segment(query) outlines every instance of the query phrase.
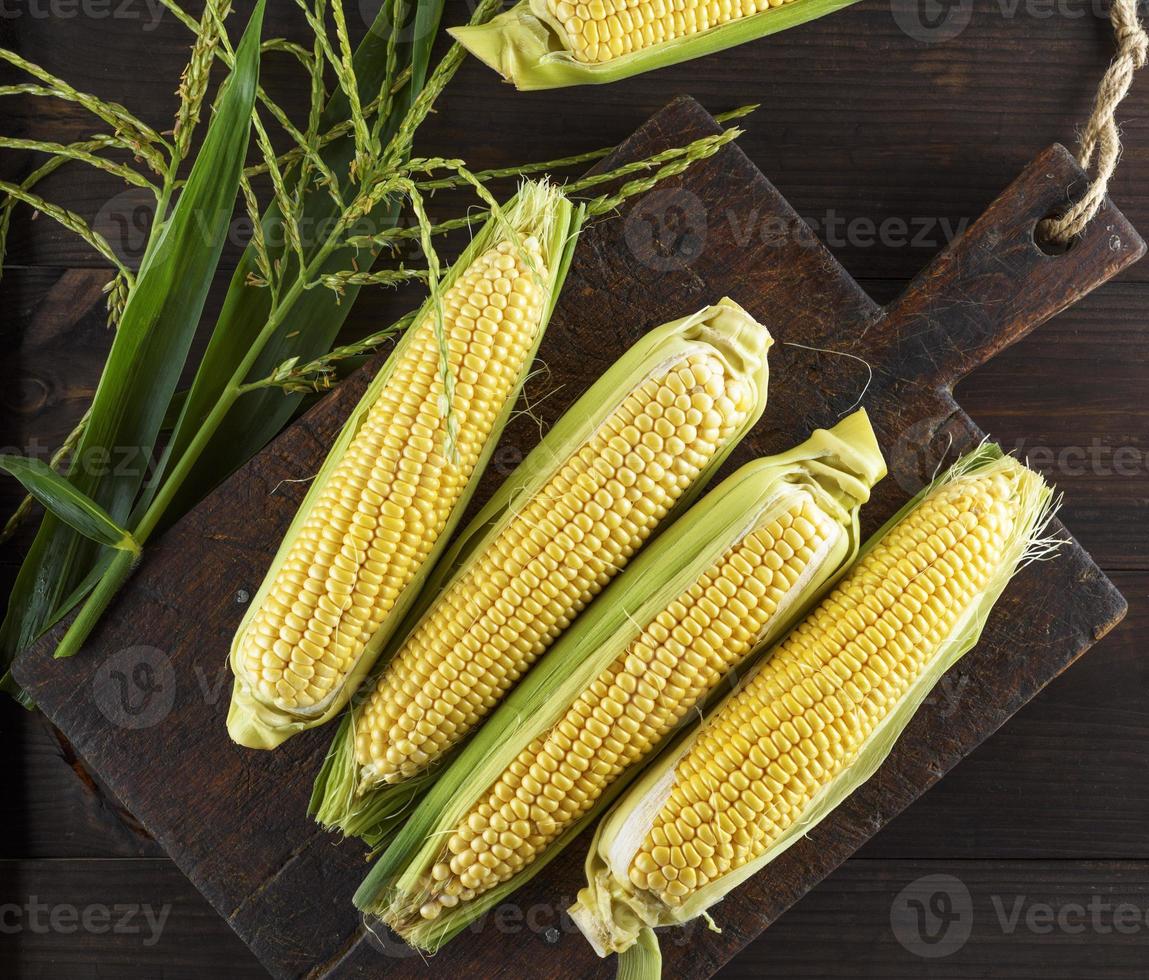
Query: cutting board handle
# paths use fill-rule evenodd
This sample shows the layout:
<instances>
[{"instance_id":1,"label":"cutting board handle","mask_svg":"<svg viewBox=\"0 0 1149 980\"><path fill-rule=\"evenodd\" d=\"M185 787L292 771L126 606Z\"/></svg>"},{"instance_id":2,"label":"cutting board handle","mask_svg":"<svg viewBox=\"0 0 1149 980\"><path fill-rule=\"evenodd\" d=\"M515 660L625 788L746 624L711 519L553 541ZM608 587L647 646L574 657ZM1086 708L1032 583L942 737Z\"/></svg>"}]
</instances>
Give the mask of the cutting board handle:
<instances>
[{"instance_id":1,"label":"cutting board handle","mask_svg":"<svg viewBox=\"0 0 1149 980\"><path fill-rule=\"evenodd\" d=\"M920 384L951 388L962 377L1141 257L1146 243L1108 199L1080 237L1059 254L1048 251L1035 241L1036 226L1044 218L1062 208L1087 187L1087 177L1064 147L1057 143L1038 155L972 226L942 251L871 328L867 340L886 354L874 368L881 371L885 365L902 377L914 377Z\"/></svg>"}]
</instances>

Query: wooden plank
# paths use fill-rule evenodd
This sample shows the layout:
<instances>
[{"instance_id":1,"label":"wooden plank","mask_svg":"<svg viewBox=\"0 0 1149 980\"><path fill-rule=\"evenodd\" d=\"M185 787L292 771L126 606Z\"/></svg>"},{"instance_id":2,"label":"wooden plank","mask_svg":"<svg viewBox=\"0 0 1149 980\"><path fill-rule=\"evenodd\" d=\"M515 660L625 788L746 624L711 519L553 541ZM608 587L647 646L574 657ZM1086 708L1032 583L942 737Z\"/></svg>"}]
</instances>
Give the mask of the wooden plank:
<instances>
[{"instance_id":1,"label":"wooden plank","mask_svg":"<svg viewBox=\"0 0 1149 980\"><path fill-rule=\"evenodd\" d=\"M157 980L198 980L208 974L235 980L266 980L266 971L171 862L160 858L97 860L0 860L0 975L27 980Z\"/></svg>"},{"instance_id":2,"label":"wooden plank","mask_svg":"<svg viewBox=\"0 0 1149 980\"><path fill-rule=\"evenodd\" d=\"M820 980L898 980L1039 977L1043 980L1122 980L1143 975L1149 948L1149 866L1144 862L947 862L854 860L843 866L743 953L739 960L719 974L721 980L816 978ZM955 916L952 922L920 914L915 904L929 901L935 894Z\"/></svg>"},{"instance_id":3,"label":"wooden plank","mask_svg":"<svg viewBox=\"0 0 1149 980\"><path fill-rule=\"evenodd\" d=\"M1029 861L1011 862L852 860L836 871L719 975L720 979L910 980L978 977L1119 980L1140 975L1149 945L1149 866L1141 862ZM214 971L230 980L262 980L268 974L172 864L165 860L59 861L0 861L0 908L4 909L4 942L0 943L0 972L27 980L91 980L113 976L118 980L197 980ZM926 897L933 879L948 885L961 902L961 885L969 892L970 930L966 941L942 959L922 957L897 899L902 890L919 883L907 897ZM502 929L521 933L531 927L506 917ZM891 929L891 910L899 908L899 933ZM434 960L419 975L438 976ZM1046 925L1047 907L1053 911L1052 929ZM958 945L959 929L945 948ZM1071 932L1057 927L1058 913ZM669 931L663 940L669 947L675 939ZM1122 931L1114 928L1119 908Z\"/></svg>"},{"instance_id":4,"label":"wooden plank","mask_svg":"<svg viewBox=\"0 0 1149 980\"><path fill-rule=\"evenodd\" d=\"M324 446L363 383L360 377L302 420L150 551L129 598L112 609L84 658L52 663L47 643L22 660L18 674L49 714L276 975L374 975L379 953L356 936L357 920L344 900L363 873L357 850L317 835L301 816L308 780L325 748L326 732L309 733L269 756L240 752L227 742L221 723L227 692L218 667L241 611L233 596L253 591L302 491L283 481L312 473ZM1032 245L1032 225L1055 204L1076 172L1065 151L1055 148L1041 155L971 230L886 311L873 304L821 246L805 235L746 246L727 223L709 224L705 246L693 261L684 261L659 238L643 242L628 219L598 224L583 240L542 356L563 386L543 409L550 419L644 329L728 293L749 307L777 336L771 411L729 465L793 443L814 425L830 423L850 407L865 386L854 362L786 345L786 341L856 352L875 368L865 401L891 457L892 478L882 484L865 521L872 528L905 499L946 449L968 446L982 436L946 390L959 373L1015 340L1139 256L1143 245L1121 216L1110 210L1066 256L1046 257ZM776 862L770 881L751 881L724 905L724 931L666 953L672 975L707 976L985 738L1120 618L1124 603L1080 548L1071 543L1057 562L1025 570L992 616L984 641L959 667L957 676L969 678L970 705L957 722L928 705L881 773L818 830ZM657 228L661 208L699 207L703 216L752 209L793 229L798 217L740 151L732 149L689 172L681 187L637 204ZM150 646L144 657L173 685L170 711L164 703L147 729L93 704L93 684ZM537 969L539 942L480 935L440 953L437 969L482 969L487 976L517 976ZM637 156L714 126L695 104L683 100L653 119L624 150ZM554 922L582 874L578 844L516 899L550 913ZM560 929L564 976L592 976L611 971ZM509 433L503 448L526 448L533 441L522 422ZM179 782L157 778L156 742L163 742L162 771L182 773Z\"/></svg>"},{"instance_id":5,"label":"wooden plank","mask_svg":"<svg viewBox=\"0 0 1149 980\"><path fill-rule=\"evenodd\" d=\"M750 122L743 146L855 276L910 278L960 229L968 225L1039 149L1057 140L1070 145L1088 115L1093 94L1113 51L1112 31L1094 4L1068 2L1066 16L1042 16L1050 4L979 0L953 8L970 16L968 26L954 37L926 40L908 35L902 26L921 16L918 0L870 1L794 30L722 54L611 85L540 93L513 93L477 61L468 62L420 137L426 152L466 157L477 168L548 159L621 140L673 93L689 92L714 112L755 101L764 107ZM89 90L123 102L162 129L170 124L175 83L186 56L187 33L169 16L149 31L147 19L77 18L23 19L13 39L20 51ZM1111 193L1137 226L1149 226L1149 139L1140 121L1149 109L1149 92L1136 85L1120 112L1125 150ZM17 262L61 265L94 264L92 253L50 223L21 219L14 230L12 258ZM5 121L15 135L85 139L93 125L76 107L49 109L42 100L10 100ZM85 215L96 216L120 190L111 180L62 176L46 185L54 198ZM270 87L292 108L306 105L300 74L288 58L269 57L264 71ZM267 13L267 35L304 38L293 4L273 4ZM139 86L139 45L147 45L150 74L168 83ZM24 157L6 154L0 166L27 167ZM1149 268L1137 268L1127 274L1144 281ZM240 2L236 25L251 3Z\"/></svg>"},{"instance_id":6,"label":"wooden plank","mask_svg":"<svg viewBox=\"0 0 1149 980\"><path fill-rule=\"evenodd\" d=\"M66 742L40 714L27 711L6 698L0 704L0 769L19 791L19 806L0 807L0 858L127 857L163 855L163 851L140 830L134 819L100 787Z\"/></svg>"}]
</instances>

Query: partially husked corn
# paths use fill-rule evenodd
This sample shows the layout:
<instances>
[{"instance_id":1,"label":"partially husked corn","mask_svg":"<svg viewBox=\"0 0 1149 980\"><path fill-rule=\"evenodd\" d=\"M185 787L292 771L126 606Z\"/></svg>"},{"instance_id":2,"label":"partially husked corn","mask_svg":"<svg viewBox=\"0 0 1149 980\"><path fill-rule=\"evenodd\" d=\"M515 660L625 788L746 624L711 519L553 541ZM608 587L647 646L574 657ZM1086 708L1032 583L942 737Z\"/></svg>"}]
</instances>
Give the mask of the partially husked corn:
<instances>
[{"instance_id":1,"label":"partially husked corn","mask_svg":"<svg viewBox=\"0 0 1149 980\"><path fill-rule=\"evenodd\" d=\"M746 419L755 402L754 394L714 355L700 353L681 356L628 393L593 436L573 453L421 622L388 665L360 712L355 728L356 759L362 768L363 787L409 778L424 769L478 723L579 612L621 568Z\"/></svg>"},{"instance_id":2,"label":"partially husked corn","mask_svg":"<svg viewBox=\"0 0 1149 980\"><path fill-rule=\"evenodd\" d=\"M633 860L629 873L635 887L653 892L668 905L678 905L695 890L764 853L797 820L818 790L846 767L875 728L909 688L927 660L996 574L1020 514L1020 501L1007 474L957 480L915 509L874 548L708 723L676 769L674 787Z\"/></svg>"},{"instance_id":3,"label":"partially husked corn","mask_svg":"<svg viewBox=\"0 0 1149 980\"><path fill-rule=\"evenodd\" d=\"M991 607L1021 563L1049 549L1041 537L1051 510L1051 492L1040 476L993 447L984 447L958 463L867 544L856 564L826 598L757 665L738 689L632 787L600 825L587 862L588 883L570 914L600 954L631 951L633 969L649 959L653 927L690 921L804 835L877 769L918 707L948 667L973 646Z\"/></svg>"},{"instance_id":4,"label":"partially husked corn","mask_svg":"<svg viewBox=\"0 0 1149 980\"><path fill-rule=\"evenodd\" d=\"M411 814L355 897L360 909L381 919L414 946L432 951L518 887L567 844L729 676L786 629L828 587L858 551L857 510L886 469L864 411L857 413L829 432L819 431L799 447L743 466L666 531L625 570L562 637L486 723Z\"/></svg>"},{"instance_id":5,"label":"partially husked corn","mask_svg":"<svg viewBox=\"0 0 1149 980\"><path fill-rule=\"evenodd\" d=\"M454 412L460 423L456 442L457 462L445 457L446 420L439 407L443 391L434 315L415 327L417 333L310 513L269 593L241 640L239 670L261 699L286 711L304 712L321 707L340 685L439 538L506 401L518 386L527 353L534 347L545 299L534 277L545 265L539 242L533 235L518 247L505 241L481 255L443 298L450 371L455 379Z\"/></svg>"},{"instance_id":6,"label":"partially husked corn","mask_svg":"<svg viewBox=\"0 0 1149 980\"><path fill-rule=\"evenodd\" d=\"M233 740L253 748L272 748L297 732L326 722L346 704L388 639L415 602L418 591L457 522L502 429L546 327L582 216L548 183L527 183L497 219L490 221L443 280L440 294L427 301L349 417L317 475L233 641L230 662L236 680L227 724Z\"/></svg>"},{"instance_id":7,"label":"partially husked corn","mask_svg":"<svg viewBox=\"0 0 1149 980\"><path fill-rule=\"evenodd\" d=\"M717 52L775 33L841 9L856 0L521 0L488 22L450 29L450 34L470 52L522 90L555 88L584 84L607 83Z\"/></svg>"},{"instance_id":8,"label":"partially husked corn","mask_svg":"<svg viewBox=\"0 0 1149 980\"><path fill-rule=\"evenodd\" d=\"M556 726L524 749L447 841L449 856L432 869L437 895L420 910L425 918L433 918L465 892L479 893L512 876L588 810L617 776L643 757L751 651L766 627L843 530L807 493L796 493L786 509L746 535L652 620L623 653L579 696Z\"/></svg>"},{"instance_id":9,"label":"partially husked corn","mask_svg":"<svg viewBox=\"0 0 1149 980\"><path fill-rule=\"evenodd\" d=\"M687 505L763 411L767 392L769 333L733 301L724 301L647 333L568 410L459 537L426 586L431 599L389 648L387 657L348 713L316 783L311 810L320 822L378 845L413 799L433 783L452 754L591 601L628 563L663 522Z\"/></svg>"},{"instance_id":10,"label":"partially husked corn","mask_svg":"<svg viewBox=\"0 0 1149 980\"><path fill-rule=\"evenodd\" d=\"M571 52L577 60L592 63L603 63L670 41L689 37L796 0L545 0L548 11L555 22L561 25L569 41Z\"/></svg>"}]
</instances>

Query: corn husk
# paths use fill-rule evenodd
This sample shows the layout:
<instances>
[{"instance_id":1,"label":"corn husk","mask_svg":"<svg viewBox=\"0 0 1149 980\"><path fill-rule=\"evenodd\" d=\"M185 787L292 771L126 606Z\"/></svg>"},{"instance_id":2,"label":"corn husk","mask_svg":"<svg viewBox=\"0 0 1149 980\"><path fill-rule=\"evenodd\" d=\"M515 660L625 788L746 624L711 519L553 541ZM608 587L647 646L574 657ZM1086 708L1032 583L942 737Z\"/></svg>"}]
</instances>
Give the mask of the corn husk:
<instances>
[{"instance_id":1,"label":"corn husk","mask_svg":"<svg viewBox=\"0 0 1149 980\"><path fill-rule=\"evenodd\" d=\"M432 551L396 602L390 614L370 640L349 675L324 703L298 713L287 712L258 700L235 668L241 639L271 587L311 509L415 335L409 329L352 412L316 476L233 640L230 660L236 680L228 717L228 731L235 742L253 748L272 749L296 733L327 723L344 708L422 592L426 580L462 516L515 404L515 396L507 399L468 481ZM505 240L516 240L534 234L544 246L548 269L537 272L545 276L548 299L534 347L524 359L519 384L527 374L558 297L570 263L583 216L558 189L544 182L526 183L512 202L490 219L438 285L441 292L448 291L479 255ZM413 323L435 316L435 297L429 297Z\"/></svg>"},{"instance_id":2,"label":"corn husk","mask_svg":"<svg viewBox=\"0 0 1149 980\"><path fill-rule=\"evenodd\" d=\"M1005 557L990 584L941 642L905 696L875 728L851 764L821 789L800 817L765 854L706 885L673 909L652 894L634 889L627 873L632 858L659 812L673 785L678 761L689 751L708 721L703 721L663 754L616 804L597 829L586 863L587 882L569 913L598 954L624 953L625 966L635 978L658 977L650 947L650 929L683 924L701 916L744 881L766 868L776 857L809 832L879 768L918 709L946 671L975 645L996 601L1021 564L1049 553L1054 544L1043 536L1053 509L1052 492L1041 477L993 445L985 445L961 460L908 503L865 544L860 557L875 547L890 528L936 489L969 474L1008 470L1016 474L1021 516L1014 526ZM707 718L723 710L720 704Z\"/></svg>"},{"instance_id":3,"label":"corn husk","mask_svg":"<svg viewBox=\"0 0 1149 980\"><path fill-rule=\"evenodd\" d=\"M570 826L538 857L509 880L427 922L418 913L426 898L430 867L442 857L445 836L482 799L512 759L562 718L569 705L629 646L650 621L746 536L790 508L797 498L808 494L839 528L758 637L755 650L761 650L797 620L851 562L859 547L858 512L886 468L864 410L855 414L830 431L819 430L808 441L790 451L747 464L720 485L644 551L565 634L478 733L414 813L358 891L355 903L369 915L378 916L410 943L427 951L436 949L536 874L600 813L642 766L641 760L622 773L582 818Z\"/></svg>"},{"instance_id":4,"label":"corn husk","mask_svg":"<svg viewBox=\"0 0 1149 980\"><path fill-rule=\"evenodd\" d=\"M793 27L844 8L857 0L798 0L686 37L679 38L601 63L588 63L575 58L564 27L551 15L544 0L522 0L515 7L483 25L453 28L448 32L469 51L522 91L608 83L711 54Z\"/></svg>"},{"instance_id":5,"label":"corn husk","mask_svg":"<svg viewBox=\"0 0 1149 980\"><path fill-rule=\"evenodd\" d=\"M710 461L667 516L664 527L687 508L739 441L760 417L766 405L768 382L767 353L773 342L768 331L734 301L726 300L653 330L630 348L561 418L543 440L504 483L456 541L427 582L420 605L399 636L408 635L436 596L451 585L531 500L575 449L590 439L628 393L669 362L698 351L714 352L726 362L734 375L750 386L755 406L740 427ZM396 816L406 813L412 799L426 790L445 768L446 759L416 777L361 792L362 772L354 758L354 728L356 713L354 704L340 727L312 794L311 811L322 824L377 845L394 833Z\"/></svg>"}]
</instances>

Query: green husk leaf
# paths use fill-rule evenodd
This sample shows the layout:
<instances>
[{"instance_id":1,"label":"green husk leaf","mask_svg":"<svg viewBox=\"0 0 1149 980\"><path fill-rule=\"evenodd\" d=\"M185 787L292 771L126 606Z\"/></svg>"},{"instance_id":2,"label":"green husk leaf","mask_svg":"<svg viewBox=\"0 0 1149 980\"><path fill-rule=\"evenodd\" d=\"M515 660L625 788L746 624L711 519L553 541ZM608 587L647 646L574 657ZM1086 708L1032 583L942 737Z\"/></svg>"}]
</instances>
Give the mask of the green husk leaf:
<instances>
[{"instance_id":1,"label":"green husk leaf","mask_svg":"<svg viewBox=\"0 0 1149 980\"><path fill-rule=\"evenodd\" d=\"M237 677L228 718L229 734L240 744L255 748L273 748L298 732L325 724L343 709L420 593L422 585L461 517L512 410L515 398L507 399L469 481L428 559L397 601L386 621L372 638L349 677L321 711L309 714L290 714L258 702L235 669L239 641L270 588L314 502L341 459L354 436L416 334L408 330L365 393L334 444L291 525L265 579L237 632L232 648L232 665ZM516 234L537 233L555 262L547 288L550 298L534 345L525 360L520 386L543 336L566 271L583 215L573 207L559 191L545 183L528 183L504 212ZM499 221L492 219L443 278L439 289L448 290L482 252L508 237ZM417 324L434 315L436 299L431 295L414 319Z\"/></svg>"},{"instance_id":2,"label":"green husk leaf","mask_svg":"<svg viewBox=\"0 0 1149 980\"><path fill-rule=\"evenodd\" d=\"M573 54L564 28L550 14L546 0L524 0L487 24L450 29L451 33L465 48L521 90L539 90L577 85L609 83L720 51L787 29L834 12L852 4L856 0L798 0L718 26L692 36L674 39L600 64L581 62Z\"/></svg>"},{"instance_id":3,"label":"green husk leaf","mask_svg":"<svg viewBox=\"0 0 1149 980\"><path fill-rule=\"evenodd\" d=\"M790 451L744 465L648 546L557 642L465 748L404 825L356 894L356 905L369 914L380 916L411 944L432 952L531 878L601 813L642 768L646 759L621 774L578 822L565 830L538 859L501 885L426 922L419 917L430 867L440 859L444 839L525 747L553 727L575 699L625 651L641 630L743 537L790 507L798 495L808 495L842 530L765 629L744 664L787 630L823 594L852 561L859 548L858 513L874 484L885 475L885 465L865 412L858 412L830 431L821 430ZM710 701L733 682L731 677L711 692Z\"/></svg>"},{"instance_id":4,"label":"green husk leaf","mask_svg":"<svg viewBox=\"0 0 1149 980\"><path fill-rule=\"evenodd\" d=\"M77 445L68 475L76 490L92 499L118 524L126 523L146 475L145 460L149 460L191 343L225 239L243 165L259 67L259 34L264 9L260 0L245 33L235 71L224 81L204 143L172 214L154 236L145 255L93 401L90 418ZM5 663L32 642L101 558L97 547L48 513L20 571L0 634L0 652ZM109 454L127 447L137 454L137 465L108 473L86 464L95 454Z\"/></svg>"},{"instance_id":5,"label":"green husk leaf","mask_svg":"<svg viewBox=\"0 0 1149 980\"><path fill-rule=\"evenodd\" d=\"M80 492L66 479L58 474L42 461L32 458L7 455L0 455L0 468L18 480L28 492L56 517L89 539L103 545L126 551L138 556L141 550L130 533L115 522L102 507Z\"/></svg>"},{"instance_id":6,"label":"green husk leaf","mask_svg":"<svg viewBox=\"0 0 1149 980\"><path fill-rule=\"evenodd\" d=\"M656 935L652 929L644 928L640 933L636 944L619 956L616 980L660 980L662 973L662 960L660 946Z\"/></svg>"},{"instance_id":7,"label":"green husk leaf","mask_svg":"<svg viewBox=\"0 0 1149 980\"><path fill-rule=\"evenodd\" d=\"M695 726L658 758L598 826L586 863L587 883L569 913L600 956L627 950L646 928L682 924L703 915L733 889L766 866L814 827L877 771L917 711L946 671L975 645L1001 592L1024 563L1049 555L1057 544L1044 536L1055 506L1051 489L1039 475L992 445L985 445L967 455L907 503L860 549L859 558L868 554L897 522L937 489L965 476L1007 471L1016 478L1021 517L1017 521L1002 561L988 587L939 645L907 693L870 735L854 761L820 790L802 814L765 854L698 890L678 908L670 908L648 893L635 891L628 881L615 876L611 856L619 846L640 839L674 777L674 769L708 722ZM725 700L706 716L708 720L723 709ZM758 661L759 665L768 661L769 653Z\"/></svg>"}]
</instances>

